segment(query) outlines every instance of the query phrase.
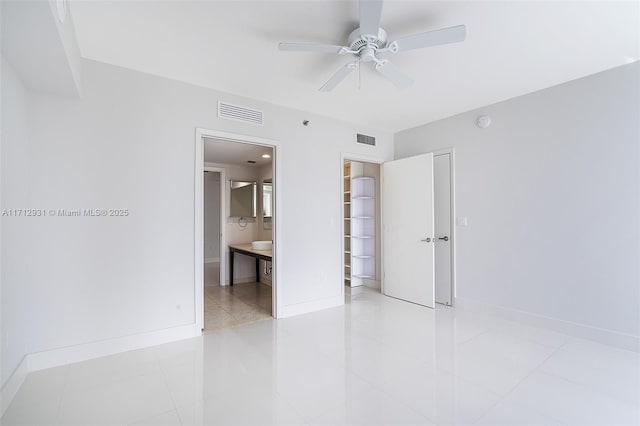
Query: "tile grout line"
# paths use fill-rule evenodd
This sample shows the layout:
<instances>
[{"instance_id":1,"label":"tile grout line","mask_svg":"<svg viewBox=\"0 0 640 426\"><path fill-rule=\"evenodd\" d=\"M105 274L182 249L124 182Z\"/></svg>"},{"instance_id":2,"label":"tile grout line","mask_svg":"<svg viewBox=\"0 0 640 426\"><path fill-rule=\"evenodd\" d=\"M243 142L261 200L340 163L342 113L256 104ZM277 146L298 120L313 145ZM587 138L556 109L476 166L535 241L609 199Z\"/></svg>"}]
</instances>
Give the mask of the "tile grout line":
<instances>
[{"instance_id":1,"label":"tile grout line","mask_svg":"<svg viewBox=\"0 0 640 426\"><path fill-rule=\"evenodd\" d=\"M584 383L579 383L568 378L560 376L556 374L544 371L539 371L539 375L540 374L564 381L573 385L585 388L590 391L596 394L613 400L623 405L635 408L637 407L627 401L624 401L608 393L602 391L598 389L592 385L582 384Z\"/></svg>"},{"instance_id":2,"label":"tile grout line","mask_svg":"<svg viewBox=\"0 0 640 426\"><path fill-rule=\"evenodd\" d=\"M127 423L128 426L134 426L140 422L143 421L163 415L175 411L178 418L180 422L180 425L182 426L183 424L178 412L177 413L177 409L172 409L174 410L169 410L153 415L138 419L136 421Z\"/></svg>"},{"instance_id":3,"label":"tile grout line","mask_svg":"<svg viewBox=\"0 0 640 426\"><path fill-rule=\"evenodd\" d=\"M505 401L509 395L510 395L524 382L535 373L539 370L542 365L568 343L568 341L562 344L555 349L539 364L535 367L524 377L519 381L505 394L494 404L488 409L480 416L473 421L473 424L477 424L484 416L492 410L503 401ZM565 422L560 421L545 414L545 417L549 417L550 419L562 424Z\"/></svg>"},{"instance_id":4,"label":"tile grout line","mask_svg":"<svg viewBox=\"0 0 640 426\"><path fill-rule=\"evenodd\" d=\"M207 297L222 311L226 313L231 318L232 323L218 328L214 328L210 330L206 330L206 318L205 321L205 328L202 334L208 334L220 330L228 329L246 324L249 324L272 318L272 314L267 312L260 307L257 299L261 298L257 294L259 290L262 283L255 282L253 283L239 283L237 288L248 289L248 295L253 292L256 300L256 303L249 303L241 296L232 292L233 289L223 288L229 286L219 286L218 295L223 294L227 296L227 300L215 300L212 295L207 295L205 289L205 317L207 308L206 305ZM243 314L250 312L254 318L251 321L243 320L240 314L231 312L231 309L227 306L230 302L243 305L247 308ZM264 314L264 318L255 318L256 316ZM272 296L266 292L269 298Z\"/></svg>"},{"instance_id":5,"label":"tile grout line","mask_svg":"<svg viewBox=\"0 0 640 426\"><path fill-rule=\"evenodd\" d=\"M173 395L169 387L168 378L166 373L159 360L155 360L158 364L161 374L163 383L168 393L172 403L174 411L175 411L181 425L183 425L183 422ZM170 412L169 409L166 413ZM157 415L165 414L161 413ZM140 419L143 420L145 419Z\"/></svg>"},{"instance_id":6,"label":"tile grout line","mask_svg":"<svg viewBox=\"0 0 640 426\"><path fill-rule=\"evenodd\" d=\"M415 414L425 419L430 422L435 426L439 425L438 424L435 419L433 419L416 410L413 406L406 402L393 396L389 396L388 398L392 398L392 400L400 406L405 408L409 410ZM378 388L378 386L373 383L369 380L361 375L351 370L351 373L362 380L367 383L377 392L383 395L385 395L384 391ZM385 380L385 386L387 383Z\"/></svg>"}]
</instances>

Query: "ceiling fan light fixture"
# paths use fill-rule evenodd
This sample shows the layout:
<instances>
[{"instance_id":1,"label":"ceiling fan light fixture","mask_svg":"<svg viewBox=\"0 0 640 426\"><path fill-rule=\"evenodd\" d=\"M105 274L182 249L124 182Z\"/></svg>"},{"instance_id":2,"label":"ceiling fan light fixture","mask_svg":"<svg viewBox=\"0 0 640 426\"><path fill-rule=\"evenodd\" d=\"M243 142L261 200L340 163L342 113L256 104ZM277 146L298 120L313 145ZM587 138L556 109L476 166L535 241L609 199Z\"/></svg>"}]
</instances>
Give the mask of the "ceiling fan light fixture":
<instances>
[{"instance_id":1,"label":"ceiling fan light fixture","mask_svg":"<svg viewBox=\"0 0 640 426\"><path fill-rule=\"evenodd\" d=\"M379 58L378 54L389 53L395 54L404 51L465 41L466 33L466 27L462 25L455 26L402 37L390 43L387 42L387 32L380 27L383 0L359 0L359 11L360 17L359 26L349 34L346 46L330 45L307 43L279 43L279 49L285 51L301 51L323 53L330 53L343 55L350 54L356 60L346 64L335 73L318 91L325 92L331 91L353 71L359 68L359 62L373 62L375 70L401 90L409 86L414 82L398 68L387 60Z\"/></svg>"},{"instance_id":2,"label":"ceiling fan light fixture","mask_svg":"<svg viewBox=\"0 0 640 426\"><path fill-rule=\"evenodd\" d=\"M376 60L376 54L375 56L376 51L374 48L370 47L365 47L360 51L360 55L359 56L361 61L366 62L372 62Z\"/></svg>"}]
</instances>

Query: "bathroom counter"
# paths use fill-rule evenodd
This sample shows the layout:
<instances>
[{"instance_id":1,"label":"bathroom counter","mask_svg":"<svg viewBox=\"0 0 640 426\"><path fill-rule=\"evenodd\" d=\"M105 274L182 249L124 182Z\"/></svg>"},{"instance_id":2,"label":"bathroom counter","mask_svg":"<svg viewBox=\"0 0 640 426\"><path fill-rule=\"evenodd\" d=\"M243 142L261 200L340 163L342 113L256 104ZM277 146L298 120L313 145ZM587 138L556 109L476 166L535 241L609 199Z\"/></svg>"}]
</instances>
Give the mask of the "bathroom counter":
<instances>
[{"instance_id":1,"label":"bathroom counter","mask_svg":"<svg viewBox=\"0 0 640 426\"><path fill-rule=\"evenodd\" d=\"M230 279L230 285L233 286L234 270L234 258L236 253L255 258L256 278L256 282L260 282L260 260L272 261L272 250L254 250L249 242L248 244L237 244L229 245L230 255L229 261L230 265L229 277Z\"/></svg>"}]
</instances>

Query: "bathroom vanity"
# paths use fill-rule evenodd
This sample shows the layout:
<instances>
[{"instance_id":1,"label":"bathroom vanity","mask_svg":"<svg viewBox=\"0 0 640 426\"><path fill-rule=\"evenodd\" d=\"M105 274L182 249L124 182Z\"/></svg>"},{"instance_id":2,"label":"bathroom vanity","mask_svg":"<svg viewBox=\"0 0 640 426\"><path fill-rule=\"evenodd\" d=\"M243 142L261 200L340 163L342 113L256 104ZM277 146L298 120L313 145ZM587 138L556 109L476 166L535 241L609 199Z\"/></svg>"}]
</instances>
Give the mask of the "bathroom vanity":
<instances>
[{"instance_id":1,"label":"bathroom vanity","mask_svg":"<svg viewBox=\"0 0 640 426\"><path fill-rule=\"evenodd\" d=\"M256 282L260 282L260 260L271 262L272 260L272 249L266 250L258 250L253 248L251 243L245 244L237 244L229 245L230 256L229 257L229 282L231 286L233 286L234 276L234 261L235 253L256 258L255 259Z\"/></svg>"}]
</instances>

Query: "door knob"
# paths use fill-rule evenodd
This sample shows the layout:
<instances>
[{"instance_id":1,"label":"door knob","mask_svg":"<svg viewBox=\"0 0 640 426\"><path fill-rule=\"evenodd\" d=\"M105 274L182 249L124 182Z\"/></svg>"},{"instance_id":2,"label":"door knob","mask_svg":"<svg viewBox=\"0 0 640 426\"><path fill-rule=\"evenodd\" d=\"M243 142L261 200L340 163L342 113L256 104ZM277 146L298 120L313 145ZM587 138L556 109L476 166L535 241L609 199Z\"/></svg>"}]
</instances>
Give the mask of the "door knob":
<instances>
[{"instance_id":1,"label":"door knob","mask_svg":"<svg viewBox=\"0 0 640 426\"><path fill-rule=\"evenodd\" d=\"M438 238L439 240L448 241L449 241L449 237L447 236L442 237Z\"/></svg>"},{"instance_id":2,"label":"door knob","mask_svg":"<svg viewBox=\"0 0 640 426\"><path fill-rule=\"evenodd\" d=\"M421 240L422 242L426 242L428 243L432 241L433 240L429 237L426 238Z\"/></svg>"}]
</instances>

